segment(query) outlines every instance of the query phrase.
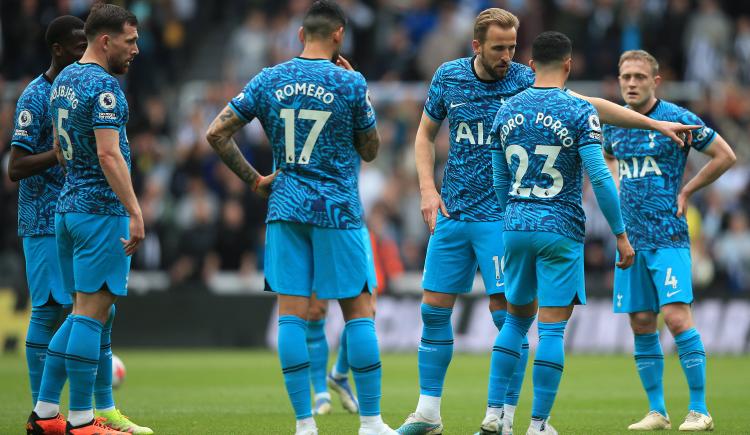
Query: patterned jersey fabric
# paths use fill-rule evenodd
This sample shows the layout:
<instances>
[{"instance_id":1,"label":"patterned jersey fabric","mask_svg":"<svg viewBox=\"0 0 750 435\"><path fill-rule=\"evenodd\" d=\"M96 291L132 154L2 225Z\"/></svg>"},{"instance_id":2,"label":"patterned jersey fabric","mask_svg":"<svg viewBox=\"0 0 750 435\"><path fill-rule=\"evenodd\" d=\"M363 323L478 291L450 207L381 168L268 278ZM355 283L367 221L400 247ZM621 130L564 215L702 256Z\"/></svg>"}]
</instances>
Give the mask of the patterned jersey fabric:
<instances>
[{"instance_id":1,"label":"patterned jersey fabric","mask_svg":"<svg viewBox=\"0 0 750 435\"><path fill-rule=\"evenodd\" d=\"M266 221L284 221L304 223L327 228L354 229L362 227L362 207L359 195L358 182L360 158L354 147L354 133L375 128L375 113L370 103L365 79L360 73L346 70L325 59L295 58L281 64L263 70L248 83L241 93L230 102L230 107L246 122L258 117L272 146L275 166L280 171L273 184Z\"/></svg>"},{"instance_id":2,"label":"patterned jersey fabric","mask_svg":"<svg viewBox=\"0 0 750 435\"><path fill-rule=\"evenodd\" d=\"M50 111L62 152L66 161L67 173L57 206L57 213L73 212L95 214L127 216L127 212L108 183L102 170L97 154L97 145L94 133L94 129L114 129L119 131L119 148L130 169L130 150L125 129L128 118L128 105L118 80L97 64L76 62L65 68L53 82L50 100Z\"/></svg>"},{"instance_id":3,"label":"patterned jersey fabric","mask_svg":"<svg viewBox=\"0 0 750 435\"><path fill-rule=\"evenodd\" d=\"M530 87L534 81L534 74L529 67L513 62L504 78L497 81L482 80L475 73L472 57L459 59L444 63L434 74L424 109L425 113L436 122L442 122L447 116L450 130L450 148L441 188L441 194L451 218L466 221L496 221L503 218L492 188L492 170L489 146L492 141L490 128L497 112L507 99Z\"/></svg>"},{"instance_id":4,"label":"patterned jersey fabric","mask_svg":"<svg viewBox=\"0 0 750 435\"><path fill-rule=\"evenodd\" d=\"M582 161L579 151L582 147L594 145L601 148L601 130L597 112L591 104L558 88L532 88L508 100L498 113L491 130L497 137L497 145L503 148L511 178L508 202L505 212L505 229L511 231L541 231L557 233L581 242L584 238L585 226L585 216L582 206Z\"/></svg>"},{"instance_id":5,"label":"patterned jersey fabric","mask_svg":"<svg viewBox=\"0 0 750 435\"><path fill-rule=\"evenodd\" d=\"M702 151L712 142L717 134L710 128L705 126L702 120L686 109L666 101L658 101L646 116L656 119L704 126L693 132L693 141L691 147L680 148L665 136L653 131L621 128L607 125L604 130L604 150L619 160L620 195L623 216L630 241L634 249L679 248L689 248L690 244L686 219L677 217L677 196L681 187L685 166L690 148Z\"/></svg>"},{"instance_id":6,"label":"patterned jersey fabric","mask_svg":"<svg viewBox=\"0 0 750 435\"><path fill-rule=\"evenodd\" d=\"M59 166L54 166L38 174L19 181L18 218L18 235L22 237L49 235L55 235L54 214L58 196L63 183L63 172ZM42 74L28 85L20 96L16 107L14 133L11 144L34 154L42 153L53 149L52 123L49 108L49 100L52 83L46 75Z\"/></svg>"}]
</instances>

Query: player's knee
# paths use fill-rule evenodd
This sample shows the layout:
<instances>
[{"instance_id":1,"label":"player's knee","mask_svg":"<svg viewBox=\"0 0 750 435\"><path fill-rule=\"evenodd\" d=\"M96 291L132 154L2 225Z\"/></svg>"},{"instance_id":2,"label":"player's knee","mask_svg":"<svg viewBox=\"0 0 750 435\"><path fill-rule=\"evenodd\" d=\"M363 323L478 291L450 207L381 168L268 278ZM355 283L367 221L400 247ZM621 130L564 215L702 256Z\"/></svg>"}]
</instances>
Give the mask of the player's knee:
<instances>
[{"instance_id":1,"label":"player's knee","mask_svg":"<svg viewBox=\"0 0 750 435\"><path fill-rule=\"evenodd\" d=\"M422 300L423 304L426 304L434 307L438 307L452 309L455 303L456 295L452 294L436 292L425 289Z\"/></svg>"},{"instance_id":2,"label":"player's knee","mask_svg":"<svg viewBox=\"0 0 750 435\"><path fill-rule=\"evenodd\" d=\"M323 305L314 304L310 306L308 314L308 320L313 321L317 321L325 319L327 314L327 306Z\"/></svg>"},{"instance_id":3,"label":"player's knee","mask_svg":"<svg viewBox=\"0 0 750 435\"><path fill-rule=\"evenodd\" d=\"M494 312L498 310L507 310L507 301L504 294L496 294L490 296L489 301L489 308L490 312Z\"/></svg>"},{"instance_id":4,"label":"player's knee","mask_svg":"<svg viewBox=\"0 0 750 435\"><path fill-rule=\"evenodd\" d=\"M689 316L681 312L673 312L669 314L665 313L664 321L673 336L675 336L691 328L692 324L691 320Z\"/></svg>"},{"instance_id":5,"label":"player's knee","mask_svg":"<svg viewBox=\"0 0 750 435\"><path fill-rule=\"evenodd\" d=\"M634 333L639 335L646 334L650 334L656 332L657 323L657 319L655 313L645 312L640 312L631 314L630 319L631 327Z\"/></svg>"},{"instance_id":6,"label":"player's knee","mask_svg":"<svg viewBox=\"0 0 750 435\"><path fill-rule=\"evenodd\" d=\"M63 306L48 304L40 307L32 307L30 320L31 322L47 328L52 328L59 318L63 308Z\"/></svg>"},{"instance_id":7,"label":"player's knee","mask_svg":"<svg viewBox=\"0 0 750 435\"><path fill-rule=\"evenodd\" d=\"M421 314L422 320L425 325L436 326L443 326L450 323L452 308L438 307L423 303L421 306Z\"/></svg>"}]
</instances>

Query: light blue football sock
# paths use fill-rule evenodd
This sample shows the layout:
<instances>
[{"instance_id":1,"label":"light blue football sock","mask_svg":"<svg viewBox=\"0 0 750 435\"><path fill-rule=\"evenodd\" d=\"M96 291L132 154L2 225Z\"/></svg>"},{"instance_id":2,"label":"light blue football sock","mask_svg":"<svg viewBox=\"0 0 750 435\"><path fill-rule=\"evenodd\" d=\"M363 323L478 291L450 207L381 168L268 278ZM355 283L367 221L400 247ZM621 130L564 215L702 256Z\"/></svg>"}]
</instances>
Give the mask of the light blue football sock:
<instances>
[{"instance_id":1,"label":"light blue football sock","mask_svg":"<svg viewBox=\"0 0 750 435\"><path fill-rule=\"evenodd\" d=\"M307 345L310 358L310 374L315 394L328 393L326 380L329 349L325 333L325 319L314 321L307 320Z\"/></svg>"},{"instance_id":2,"label":"light blue football sock","mask_svg":"<svg viewBox=\"0 0 750 435\"><path fill-rule=\"evenodd\" d=\"M370 318L358 318L346 322L345 330L347 335L348 357L356 386L360 410L360 416L364 417L380 415L381 383L382 370L374 320Z\"/></svg>"},{"instance_id":3,"label":"light blue football sock","mask_svg":"<svg viewBox=\"0 0 750 435\"><path fill-rule=\"evenodd\" d=\"M291 315L281 315L278 321L278 352L287 392L293 407L297 420L307 418L312 416L310 384L310 359L306 342L306 336L307 322L299 317Z\"/></svg>"},{"instance_id":4,"label":"light blue football sock","mask_svg":"<svg viewBox=\"0 0 750 435\"><path fill-rule=\"evenodd\" d=\"M502 408L505 401L505 397L500 395L497 388L493 384L499 377L500 366L501 358L491 358L488 392L488 397L487 406L491 408ZM507 311L505 310L496 310L491 312L492 319L498 330L498 336L505 322ZM510 389L509 386L506 395L510 393Z\"/></svg>"},{"instance_id":5,"label":"light blue football sock","mask_svg":"<svg viewBox=\"0 0 750 435\"><path fill-rule=\"evenodd\" d=\"M346 330L344 329L341 334L339 345L339 349L335 366L335 370L337 374L341 376L345 376L348 372L350 367L348 362L347 347Z\"/></svg>"},{"instance_id":6,"label":"light blue football sock","mask_svg":"<svg viewBox=\"0 0 750 435\"><path fill-rule=\"evenodd\" d=\"M708 413L707 406L705 400L705 380L706 356L703 344L700 335L694 327L675 336L675 341L681 364L686 377L690 392L690 398L689 409L707 415Z\"/></svg>"},{"instance_id":7,"label":"light blue football sock","mask_svg":"<svg viewBox=\"0 0 750 435\"><path fill-rule=\"evenodd\" d=\"M539 336L539 342L534 363L533 374L534 395L532 405L532 418L545 419L549 417L559 386L564 366L564 333L567 321L550 323L538 322Z\"/></svg>"},{"instance_id":8,"label":"light blue football sock","mask_svg":"<svg viewBox=\"0 0 750 435\"><path fill-rule=\"evenodd\" d=\"M74 320L77 316L70 314L54 334L49 344L45 361L44 370L40 386L38 400L49 403L59 404L62 390L67 378L65 359L65 355L67 348L70 335Z\"/></svg>"},{"instance_id":9,"label":"light blue football sock","mask_svg":"<svg viewBox=\"0 0 750 435\"><path fill-rule=\"evenodd\" d=\"M110 314L107 321L102 328L99 362L94 387L94 393L96 409L107 409L116 407L112 391L112 380L113 372L112 365L111 332L116 310L114 303L110 310Z\"/></svg>"},{"instance_id":10,"label":"light blue football sock","mask_svg":"<svg viewBox=\"0 0 750 435\"><path fill-rule=\"evenodd\" d=\"M499 407L504 403L510 384L520 360L523 344L527 333L535 318L518 317L508 313L504 323L495 340L491 357L491 368L489 384L488 407Z\"/></svg>"},{"instance_id":11,"label":"light blue football sock","mask_svg":"<svg viewBox=\"0 0 750 435\"><path fill-rule=\"evenodd\" d=\"M93 391L99 362L102 328L102 323L93 318L77 314L74 319L69 338L65 356L65 366L68 374L70 387L70 403L69 410L74 411L93 410Z\"/></svg>"},{"instance_id":12,"label":"light blue football sock","mask_svg":"<svg viewBox=\"0 0 750 435\"><path fill-rule=\"evenodd\" d=\"M421 315L423 323L422 337L418 350L418 361L420 393L428 396L441 397L445 376L453 355L453 334L451 322L452 308L437 307L421 303Z\"/></svg>"},{"instance_id":13,"label":"light blue football sock","mask_svg":"<svg viewBox=\"0 0 750 435\"><path fill-rule=\"evenodd\" d=\"M26 357L33 405L37 404L36 403L43 374L48 345L53 335L53 329L62 311L62 306L58 305L46 305L39 307L32 307L29 325L26 337Z\"/></svg>"},{"instance_id":14,"label":"light blue football sock","mask_svg":"<svg viewBox=\"0 0 750 435\"><path fill-rule=\"evenodd\" d=\"M505 398L505 405L517 406L525 375L525 373L529 355L529 344L527 335L525 335L522 341L522 345L519 359L509 383Z\"/></svg>"},{"instance_id":15,"label":"light blue football sock","mask_svg":"<svg viewBox=\"0 0 750 435\"><path fill-rule=\"evenodd\" d=\"M636 367L643 387L646 392L649 401L650 411L655 411L665 416L667 415L664 398L663 387L664 355L659 339L659 334L657 332L648 334L634 334L634 355Z\"/></svg>"},{"instance_id":16,"label":"light blue football sock","mask_svg":"<svg viewBox=\"0 0 750 435\"><path fill-rule=\"evenodd\" d=\"M524 336L518 364L510 381L504 398L498 396L497 390L494 386L490 384L488 390L488 407L495 408L499 408L506 404L516 406L518 402L523 381L528 357L529 344L526 336ZM507 315L507 310L496 310L491 313L493 321L499 331L501 330ZM493 364L490 368L490 380L497 379L498 375L499 367ZM500 359L495 359L490 362L495 362L499 364Z\"/></svg>"}]
</instances>

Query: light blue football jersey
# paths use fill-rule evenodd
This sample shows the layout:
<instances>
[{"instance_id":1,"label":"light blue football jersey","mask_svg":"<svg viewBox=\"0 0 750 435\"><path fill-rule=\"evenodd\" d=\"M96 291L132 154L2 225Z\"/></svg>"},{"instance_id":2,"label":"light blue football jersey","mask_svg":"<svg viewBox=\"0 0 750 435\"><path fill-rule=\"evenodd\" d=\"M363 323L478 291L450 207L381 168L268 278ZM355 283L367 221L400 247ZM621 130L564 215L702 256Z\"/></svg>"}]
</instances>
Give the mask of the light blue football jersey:
<instances>
[{"instance_id":1,"label":"light blue football jersey","mask_svg":"<svg viewBox=\"0 0 750 435\"><path fill-rule=\"evenodd\" d=\"M50 98L50 111L62 152L66 161L67 173L57 206L57 213L72 212L94 214L128 216L127 211L107 182L98 159L94 130L104 128L119 130L119 148L129 168L131 163L130 150L126 133L126 124L128 120L128 103L117 79L98 64L76 62L65 68L54 81Z\"/></svg>"},{"instance_id":2,"label":"light blue football jersey","mask_svg":"<svg viewBox=\"0 0 750 435\"><path fill-rule=\"evenodd\" d=\"M659 133L647 130L628 129L607 125L604 129L604 150L619 160L620 197L623 216L629 238L634 249L679 248L690 248L690 243L687 224L685 217L677 218L677 196L682 185L685 166L690 148L701 151L708 147L716 135L715 131L705 125L701 119L686 109L667 101L657 100L656 104L646 115L654 119L704 126L693 132L692 146L683 148L678 147L671 139Z\"/></svg>"},{"instance_id":3,"label":"light blue football jersey","mask_svg":"<svg viewBox=\"0 0 750 435\"><path fill-rule=\"evenodd\" d=\"M369 99L366 81L360 73L346 70L325 59L307 59L298 57L270 68L265 68L247 84L243 91L228 104L237 115L247 121L258 118L272 146L275 167L280 170L272 186L266 222L279 221L296 222L330 228L353 229L362 228L362 204L359 196L358 179L360 158L354 146L354 133L375 128L375 114Z\"/></svg>"},{"instance_id":4,"label":"light blue football jersey","mask_svg":"<svg viewBox=\"0 0 750 435\"><path fill-rule=\"evenodd\" d=\"M51 235L55 234L54 215L58 196L63 183L63 173L61 168L56 165L36 175L24 179L19 182L18 213L18 236L25 237ZM12 146L17 146L35 155L53 149L52 124L49 107L49 100L52 83L46 75L42 74L30 83L25 89L17 102Z\"/></svg>"},{"instance_id":5,"label":"light blue football jersey","mask_svg":"<svg viewBox=\"0 0 750 435\"><path fill-rule=\"evenodd\" d=\"M507 99L530 87L534 81L534 73L529 67L513 62L503 80L489 81L480 79L474 69L472 56L447 62L440 66L433 76L425 106L424 111L433 121L442 122L447 116L450 130L450 144L448 160L445 167L441 190L441 194L451 218L464 221L495 221L503 219L492 186L492 168L489 147L493 140L490 128L497 112Z\"/></svg>"},{"instance_id":6,"label":"light blue football jersey","mask_svg":"<svg viewBox=\"0 0 750 435\"><path fill-rule=\"evenodd\" d=\"M580 242L584 240L585 226L585 216L582 206L582 161L578 149L590 145L601 146L601 129L597 112L591 104L558 88L540 88L532 87L507 101L498 113L491 130L497 137L497 144L503 149L511 176L508 202L505 212L505 231L540 231L557 233Z\"/></svg>"}]
</instances>

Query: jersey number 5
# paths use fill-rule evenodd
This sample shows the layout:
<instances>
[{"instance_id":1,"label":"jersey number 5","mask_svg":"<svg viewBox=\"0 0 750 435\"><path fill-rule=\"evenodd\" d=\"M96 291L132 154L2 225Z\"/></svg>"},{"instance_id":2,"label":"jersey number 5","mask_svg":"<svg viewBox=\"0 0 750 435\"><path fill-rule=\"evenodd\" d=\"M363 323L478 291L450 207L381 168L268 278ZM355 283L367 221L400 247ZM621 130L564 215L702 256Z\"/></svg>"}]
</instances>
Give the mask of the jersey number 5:
<instances>
[{"instance_id":1,"label":"jersey number 5","mask_svg":"<svg viewBox=\"0 0 750 435\"><path fill-rule=\"evenodd\" d=\"M511 164L513 156L517 156L519 160L510 194L515 196L530 197L532 194L537 197L550 198L559 194L563 187L563 180L562 175L558 170L553 167L561 149L559 146L537 145L533 154L547 156L541 172L549 176L552 180L552 186L545 188L534 185L533 188L527 187L521 187L522 180L528 169L529 161L529 157L526 149L518 145L511 145L506 148L506 160L509 166Z\"/></svg>"},{"instance_id":2,"label":"jersey number 5","mask_svg":"<svg viewBox=\"0 0 750 435\"><path fill-rule=\"evenodd\" d=\"M314 122L305 141L299 157L298 164L308 164L314 147L319 136L324 126L332 112L304 109L300 109L298 118L305 120L313 120ZM280 117L284 119L285 123L285 159L286 163L295 163L295 110L286 108L280 110Z\"/></svg>"},{"instance_id":3,"label":"jersey number 5","mask_svg":"<svg viewBox=\"0 0 750 435\"><path fill-rule=\"evenodd\" d=\"M58 109L57 132L60 142L63 157L67 160L72 160L73 156L73 150L71 140L67 132L63 127L63 120L67 119L69 115L69 111L66 109Z\"/></svg>"}]
</instances>

